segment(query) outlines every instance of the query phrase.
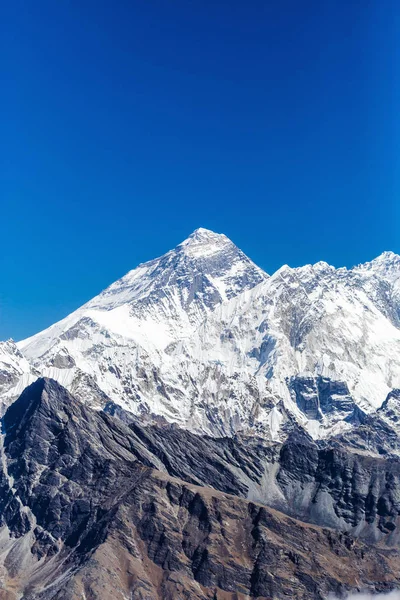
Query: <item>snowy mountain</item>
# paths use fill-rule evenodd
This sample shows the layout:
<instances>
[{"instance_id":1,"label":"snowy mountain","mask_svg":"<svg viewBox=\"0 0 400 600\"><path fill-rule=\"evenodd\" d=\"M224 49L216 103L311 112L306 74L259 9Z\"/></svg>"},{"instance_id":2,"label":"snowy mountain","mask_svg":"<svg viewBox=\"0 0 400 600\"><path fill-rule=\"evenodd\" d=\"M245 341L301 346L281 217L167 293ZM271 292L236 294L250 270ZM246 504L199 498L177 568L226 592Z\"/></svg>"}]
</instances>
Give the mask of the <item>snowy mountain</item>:
<instances>
[{"instance_id":1,"label":"snowy mountain","mask_svg":"<svg viewBox=\"0 0 400 600\"><path fill-rule=\"evenodd\" d=\"M186 240L162 257L139 266L75 312L46 330L18 344L18 349L37 371L60 382L83 401L99 409L111 401L148 420L166 420L195 431L220 436L249 430L277 439L285 436L294 420L304 425L314 438L347 430L365 414L380 407L393 388L400 387L400 257L388 251L369 263L350 269L337 269L323 262L299 268L282 267L271 278L241 252L226 236L199 228Z\"/></svg>"},{"instance_id":2,"label":"snowy mountain","mask_svg":"<svg viewBox=\"0 0 400 600\"><path fill-rule=\"evenodd\" d=\"M230 302L237 294L241 294L266 280L268 276L245 256L227 237L199 228L189 238L162 257L139 266L70 316L41 333L19 344L23 352L40 371L63 383L79 397L97 403L99 397L104 401L111 399L135 413L160 415L172 420L186 423L194 420L201 382L193 378L190 372L207 371L201 377L211 380L210 385L215 388L215 364L204 365L201 357L183 355L183 340L190 338L218 305ZM198 428L209 429L209 419L204 413L201 417Z\"/></svg>"},{"instance_id":3,"label":"snowy mountain","mask_svg":"<svg viewBox=\"0 0 400 600\"><path fill-rule=\"evenodd\" d=\"M273 394L283 399L294 414L298 408L304 413L301 401L294 400L293 378L322 376L329 380L346 384L351 396L360 408L367 412L380 406L389 392L400 384L400 355L399 304L394 293L394 286L376 270L360 267L350 270L333 268L324 262L295 269L285 266L248 295L240 295L231 303L221 305L205 323L202 338L203 345L209 343L208 357L222 361L228 359L226 366L232 370L239 369L255 374L260 382L267 380ZM318 392L316 396L314 413L309 431L316 435L325 421L322 408L318 402ZM214 335L217 330L221 336Z\"/></svg>"}]
</instances>

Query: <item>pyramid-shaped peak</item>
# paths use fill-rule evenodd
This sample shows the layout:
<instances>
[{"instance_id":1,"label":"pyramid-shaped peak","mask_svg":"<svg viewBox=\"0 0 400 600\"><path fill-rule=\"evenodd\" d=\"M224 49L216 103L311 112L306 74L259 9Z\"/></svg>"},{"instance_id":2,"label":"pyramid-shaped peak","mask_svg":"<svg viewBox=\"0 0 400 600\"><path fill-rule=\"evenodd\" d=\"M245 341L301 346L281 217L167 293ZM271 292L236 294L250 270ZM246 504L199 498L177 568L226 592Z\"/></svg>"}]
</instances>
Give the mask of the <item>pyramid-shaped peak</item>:
<instances>
[{"instance_id":1,"label":"pyramid-shaped peak","mask_svg":"<svg viewBox=\"0 0 400 600\"><path fill-rule=\"evenodd\" d=\"M226 243L231 241L223 234L214 232L214 231L204 228L198 228L189 235L187 239L182 242L181 245L185 245L195 243L205 243L222 242Z\"/></svg>"},{"instance_id":2,"label":"pyramid-shaped peak","mask_svg":"<svg viewBox=\"0 0 400 600\"><path fill-rule=\"evenodd\" d=\"M205 238L218 237L222 235L224 235L215 232L209 229L200 227L193 231L193 233L188 237L198 239Z\"/></svg>"},{"instance_id":3,"label":"pyramid-shaped peak","mask_svg":"<svg viewBox=\"0 0 400 600\"><path fill-rule=\"evenodd\" d=\"M224 234L220 234L204 228L198 228L185 240L180 244L178 245L178 249L184 251L184 252L193 256L207 256L215 254L228 247L235 247L233 243Z\"/></svg>"},{"instance_id":4,"label":"pyramid-shaped peak","mask_svg":"<svg viewBox=\"0 0 400 600\"><path fill-rule=\"evenodd\" d=\"M43 410L47 413L50 409L55 411L60 407L56 405L62 400L68 399L69 402L72 398L67 390L54 380L46 377L41 377L24 389L24 390L17 400L9 406L3 418L3 429L7 435L20 428L28 420L30 420L34 413L42 407L47 406Z\"/></svg>"},{"instance_id":5,"label":"pyramid-shaped peak","mask_svg":"<svg viewBox=\"0 0 400 600\"><path fill-rule=\"evenodd\" d=\"M226 236L204 228L197 228L188 238L160 257L141 265L127 274L85 305L85 309L99 308L108 310L124 304L135 305L135 315L148 313L151 307L163 310L162 305L168 295L170 299L169 306L168 328L174 317L178 319L176 301L180 306L179 311L200 315L206 310L211 310L218 304L231 298L248 289L252 288L268 278L268 275L257 266Z\"/></svg>"}]
</instances>

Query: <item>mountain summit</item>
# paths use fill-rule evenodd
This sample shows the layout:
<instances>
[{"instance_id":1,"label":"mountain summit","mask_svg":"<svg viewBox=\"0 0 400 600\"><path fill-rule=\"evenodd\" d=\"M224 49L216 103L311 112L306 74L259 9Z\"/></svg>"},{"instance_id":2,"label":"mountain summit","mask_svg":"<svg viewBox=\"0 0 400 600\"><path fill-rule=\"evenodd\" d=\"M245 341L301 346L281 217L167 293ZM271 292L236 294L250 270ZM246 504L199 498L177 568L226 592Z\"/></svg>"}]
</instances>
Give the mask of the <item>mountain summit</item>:
<instances>
[{"instance_id":1,"label":"mountain summit","mask_svg":"<svg viewBox=\"0 0 400 600\"><path fill-rule=\"evenodd\" d=\"M217 304L236 295L246 289L250 289L267 278L266 274L260 269L224 235L200 228L196 230L184 241L175 248L159 258L142 264L109 287L85 306L92 308L112 308L130 301L139 311L146 305L146 309L153 303L165 303L168 297L168 310L174 310L172 304L176 303L194 318L197 311L203 312L207 309L212 309Z\"/></svg>"}]
</instances>

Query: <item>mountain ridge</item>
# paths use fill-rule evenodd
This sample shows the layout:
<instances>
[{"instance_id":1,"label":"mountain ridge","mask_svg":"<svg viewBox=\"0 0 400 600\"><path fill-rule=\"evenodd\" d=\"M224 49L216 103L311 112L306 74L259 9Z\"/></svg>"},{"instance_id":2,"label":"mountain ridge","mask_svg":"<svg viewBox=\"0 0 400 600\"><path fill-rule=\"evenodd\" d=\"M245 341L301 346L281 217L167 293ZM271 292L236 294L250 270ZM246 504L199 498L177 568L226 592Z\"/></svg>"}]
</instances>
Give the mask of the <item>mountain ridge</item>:
<instances>
[{"instance_id":1,"label":"mountain ridge","mask_svg":"<svg viewBox=\"0 0 400 600\"><path fill-rule=\"evenodd\" d=\"M372 261L350 269L333 267L322 261L296 268L284 266L270 276L256 266L225 236L200 227L174 249L156 259L141 264L66 318L40 333L17 344L18 349L28 360L33 371L58 380L77 396L99 408L112 401L150 421L161 418L192 430L219 436L249 430L279 439L290 414L315 437L324 437L348 429L353 405L368 413L377 409L393 388L400 387L400 322L400 256L386 251ZM330 389L348 387L348 412L333 398L324 400L329 412L318 409L318 389L315 393L316 409L308 413L303 410L305 403L298 394L294 397L295 379L309 376L325 378ZM9 399L18 395L10 388Z\"/></svg>"},{"instance_id":2,"label":"mountain ridge","mask_svg":"<svg viewBox=\"0 0 400 600\"><path fill-rule=\"evenodd\" d=\"M195 599L200 600L291 597L300 600L326 600L331 592L344 599L349 591L387 591L400 587L398 541L400 472L398 460L383 460L382 456L369 457L337 442L327 446L314 442L302 429L294 430L283 445L250 438L204 438L171 426L144 425L138 421L130 423L102 411L94 411L53 380L40 379L28 387L3 417L0 452L0 569L2 585L0 593L7 600L69 600L105 598L151 600ZM303 497L294 515L293 503L299 491ZM256 485L260 491L259 499L253 498Z\"/></svg>"}]
</instances>

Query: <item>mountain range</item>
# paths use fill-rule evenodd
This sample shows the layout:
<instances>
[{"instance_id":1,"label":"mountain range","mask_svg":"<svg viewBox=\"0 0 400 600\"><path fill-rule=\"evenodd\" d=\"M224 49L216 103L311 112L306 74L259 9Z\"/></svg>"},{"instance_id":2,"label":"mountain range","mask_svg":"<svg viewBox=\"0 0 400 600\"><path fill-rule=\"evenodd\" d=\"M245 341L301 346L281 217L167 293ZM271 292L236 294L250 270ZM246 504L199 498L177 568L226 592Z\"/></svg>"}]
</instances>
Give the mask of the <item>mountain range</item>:
<instances>
[{"instance_id":1,"label":"mountain range","mask_svg":"<svg viewBox=\"0 0 400 600\"><path fill-rule=\"evenodd\" d=\"M252 262L226 236L199 228L188 239L160 258L140 265L69 316L40 333L15 345L9 341L0 348L2 397L4 405L19 395L26 385L40 374L57 380L79 398L99 410L111 401L150 422L161 419L192 431L215 436L232 436L239 432L253 431L273 439L283 439L289 421L295 418L315 439L338 433L350 427L352 422L378 409L392 390L400 387L400 257L387 251L373 261L350 269L333 267L323 262L298 268L283 267L270 276Z\"/></svg>"},{"instance_id":2,"label":"mountain range","mask_svg":"<svg viewBox=\"0 0 400 600\"><path fill-rule=\"evenodd\" d=\"M27 340L0 342L0 406L2 411L0 445L0 600L134 600L268 600L345 598L352 591L385 592L400 588L400 257L390 251L353 269L335 268L323 262L298 268L283 267L269 276L223 235L200 228L166 255L138 266L66 318Z\"/></svg>"}]
</instances>

